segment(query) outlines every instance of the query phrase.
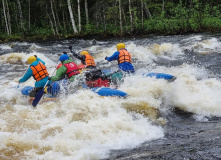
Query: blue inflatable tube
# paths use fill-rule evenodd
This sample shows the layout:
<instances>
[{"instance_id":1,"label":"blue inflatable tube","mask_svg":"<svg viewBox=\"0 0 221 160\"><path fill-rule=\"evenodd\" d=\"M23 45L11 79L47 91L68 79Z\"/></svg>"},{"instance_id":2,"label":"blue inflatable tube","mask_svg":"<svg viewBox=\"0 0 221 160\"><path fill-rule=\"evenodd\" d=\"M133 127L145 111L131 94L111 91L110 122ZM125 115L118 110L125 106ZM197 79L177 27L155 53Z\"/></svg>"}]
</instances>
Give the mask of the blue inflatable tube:
<instances>
[{"instance_id":1,"label":"blue inflatable tube","mask_svg":"<svg viewBox=\"0 0 221 160\"><path fill-rule=\"evenodd\" d=\"M94 88L91 90L101 96L110 96L125 97L127 96L127 92L126 94L125 92L114 89L109 88L98 87ZM21 90L21 92L22 94L28 96L30 91L35 87L27 86L25 87ZM49 90L53 92L51 94L53 98L54 96L52 95L56 95L58 94L58 90L57 85L54 85L55 88L52 88Z\"/></svg>"},{"instance_id":2,"label":"blue inflatable tube","mask_svg":"<svg viewBox=\"0 0 221 160\"><path fill-rule=\"evenodd\" d=\"M150 73L145 73L141 76L145 77L143 78L148 77L155 77L157 79L163 79L171 81L171 82L175 80L177 78L174 76L169 74L161 73L152 72ZM102 70L102 73L107 74L111 74L111 70L109 69L105 69L107 70Z\"/></svg>"},{"instance_id":3,"label":"blue inflatable tube","mask_svg":"<svg viewBox=\"0 0 221 160\"><path fill-rule=\"evenodd\" d=\"M28 96L30 91L35 87L27 86L25 87L21 90L22 95L24 95Z\"/></svg>"},{"instance_id":4,"label":"blue inflatable tube","mask_svg":"<svg viewBox=\"0 0 221 160\"><path fill-rule=\"evenodd\" d=\"M56 82L49 84L51 85L47 87L47 92L50 93L53 97L57 97L56 96L60 91L60 84L63 82L56 81ZM34 87L30 86L25 86L27 87L24 87L21 91L22 94L28 96L30 91L33 90Z\"/></svg>"},{"instance_id":5,"label":"blue inflatable tube","mask_svg":"<svg viewBox=\"0 0 221 160\"><path fill-rule=\"evenodd\" d=\"M96 87L91 90L101 96L111 96L124 97L128 96L128 94L122 91L114 89L103 87Z\"/></svg>"},{"instance_id":6,"label":"blue inflatable tube","mask_svg":"<svg viewBox=\"0 0 221 160\"><path fill-rule=\"evenodd\" d=\"M169 80L174 79L175 81L176 77L175 76L163 73L156 73L152 72L154 73L143 74L143 77L155 77L157 79L162 79Z\"/></svg>"}]
</instances>

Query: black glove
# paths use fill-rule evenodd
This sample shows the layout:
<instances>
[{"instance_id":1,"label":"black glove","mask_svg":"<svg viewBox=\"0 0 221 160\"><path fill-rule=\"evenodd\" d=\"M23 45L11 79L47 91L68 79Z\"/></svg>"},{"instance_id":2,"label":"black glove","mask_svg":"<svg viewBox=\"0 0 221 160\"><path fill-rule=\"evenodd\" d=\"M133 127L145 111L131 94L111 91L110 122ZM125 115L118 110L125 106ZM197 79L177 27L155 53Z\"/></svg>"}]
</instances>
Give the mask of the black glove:
<instances>
[{"instance_id":1,"label":"black glove","mask_svg":"<svg viewBox=\"0 0 221 160\"><path fill-rule=\"evenodd\" d=\"M48 80L51 80L51 77L49 77Z\"/></svg>"},{"instance_id":2,"label":"black glove","mask_svg":"<svg viewBox=\"0 0 221 160\"><path fill-rule=\"evenodd\" d=\"M106 55L105 60L107 60L107 56Z\"/></svg>"},{"instance_id":3,"label":"black glove","mask_svg":"<svg viewBox=\"0 0 221 160\"><path fill-rule=\"evenodd\" d=\"M69 46L69 49L72 50L72 46Z\"/></svg>"},{"instance_id":4,"label":"black glove","mask_svg":"<svg viewBox=\"0 0 221 160\"><path fill-rule=\"evenodd\" d=\"M67 54L67 52L63 52L63 54Z\"/></svg>"},{"instance_id":5,"label":"black glove","mask_svg":"<svg viewBox=\"0 0 221 160\"><path fill-rule=\"evenodd\" d=\"M33 55L36 57L37 59L37 55Z\"/></svg>"}]
</instances>

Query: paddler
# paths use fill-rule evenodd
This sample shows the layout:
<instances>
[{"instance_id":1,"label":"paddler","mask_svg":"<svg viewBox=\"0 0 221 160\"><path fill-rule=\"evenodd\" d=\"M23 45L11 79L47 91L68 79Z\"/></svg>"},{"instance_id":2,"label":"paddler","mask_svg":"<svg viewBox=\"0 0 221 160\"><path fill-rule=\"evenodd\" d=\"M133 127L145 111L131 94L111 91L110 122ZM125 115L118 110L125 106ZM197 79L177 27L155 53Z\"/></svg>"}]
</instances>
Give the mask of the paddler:
<instances>
[{"instance_id":1,"label":"paddler","mask_svg":"<svg viewBox=\"0 0 221 160\"><path fill-rule=\"evenodd\" d=\"M81 50L80 55L75 52L72 50L72 46L69 46L70 51L73 55L74 57L80 60L81 60L82 65L86 65L86 67L84 68L89 69L96 69L96 65L94 59L89 53L88 51L82 51Z\"/></svg>"},{"instance_id":2,"label":"paddler","mask_svg":"<svg viewBox=\"0 0 221 160\"><path fill-rule=\"evenodd\" d=\"M116 85L119 85L120 81L121 83L126 74L134 73L135 72L134 68L132 64L131 55L125 48L125 44L124 43L120 43L116 45L117 50L112 56L108 57L106 55L105 60L110 61L116 60L118 61L119 69L118 71L110 74L107 74L107 76L110 76L111 82Z\"/></svg>"},{"instance_id":3,"label":"paddler","mask_svg":"<svg viewBox=\"0 0 221 160\"><path fill-rule=\"evenodd\" d=\"M128 73L133 73L135 72L134 68L132 64L131 55L127 50L126 48L125 50L125 45L124 43L120 43L116 45L117 50L112 56L108 57L106 55L105 60L110 61L117 60L118 62L119 68L120 70L125 72Z\"/></svg>"},{"instance_id":4,"label":"paddler","mask_svg":"<svg viewBox=\"0 0 221 160\"><path fill-rule=\"evenodd\" d=\"M48 77L50 78L48 79L52 81L50 85L51 86L46 87L44 90L45 93L49 93L53 95L53 96L57 96L60 90L60 86L62 85L65 90L66 93L68 93L68 87L70 83L71 82L75 81L76 78L79 73L80 75L79 69L76 64L77 63L74 63L72 59L65 53L62 55L61 55L59 59L62 65L57 69L56 74L56 75L52 77Z\"/></svg>"},{"instance_id":5,"label":"paddler","mask_svg":"<svg viewBox=\"0 0 221 160\"><path fill-rule=\"evenodd\" d=\"M29 67L27 71L24 75L19 81L19 83L22 83L26 81L32 76L36 80L34 89L29 93L30 98L31 97L35 97L37 94L44 86L47 82L49 77L49 75L46 68L45 63L44 61L43 61L35 55L34 56L30 56L27 61L27 62L29 65Z\"/></svg>"},{"instance_id":6,"label":"paddler","mask_svg":"<svg viewBox=\"0 0 221 160\"><path fill-rule=\"evenodd\" d=\"M103 76L106 76L102 74L101 70L97 69L96 66L94 59L89 53L88 51L82 51L81 50L80 55L76 53L72 50L72 46L69 46L70 51L73 55L75 57L80 60L82 65L86 65L84 72L86 81L89 82L97 80L100 78L107 78Z\"/></svg>"},{"instance_id":7,"label":"paddler","mask_svg":"<svg viewBox=\"0 0 221 160\"><path fill-rule=\"evenodd\" d=\"M71 60L67 54L64 54L60 56L59 60L61 61L62 65L62 66L57 69L56 74L56 75L52 77L48 77L50 78L48 79L53 81L51 82L58 81L64 78L64 75L66 75L66 78L71 82L73 82L78 74L80 73L79 70L79 69L76 64L77 63L74 63L72 59Z\"/></svg>"}]
</instances>

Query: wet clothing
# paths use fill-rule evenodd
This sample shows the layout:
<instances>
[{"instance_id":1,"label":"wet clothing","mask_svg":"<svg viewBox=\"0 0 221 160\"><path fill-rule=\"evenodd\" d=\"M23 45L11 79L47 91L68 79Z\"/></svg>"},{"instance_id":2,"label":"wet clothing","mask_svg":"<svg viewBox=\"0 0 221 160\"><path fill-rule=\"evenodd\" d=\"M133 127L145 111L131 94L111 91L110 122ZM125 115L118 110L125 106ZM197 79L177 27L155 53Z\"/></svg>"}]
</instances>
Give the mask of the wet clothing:
<instances>
[{"instance_id":1,"label":"wet clothing","mask_svg":"<svg viewBox=\"0 0 221 160\"><path fill-rule=\"evenodd\" d=\"M84 65L86 65L86 67L84 68L91 69L96 69L96 67L93 57L90 55L82 55L78 54L73 51L71 51L74 57L82 61L80 62Z\"/></svg>"},{"instance_id":2,"label":"wet clothing","mask_svg":"<svg viewBox=\"0 0 221 160\"><path fill-rule=\"evenodd\" d=\"M62 65L63 64L60 68L57 69L56 74L55 76L51 77L52 82L53 81L57 81L63 79L66 74L67 76L67 78L72 82L73 82L76 76L76 75L80 73L79 70L78 72L76 67L75 69L76 65L77 64L73 62L72 59L68 59L68 60L63 61ZM70 67L69 69L66 67L70 66L71 65L75 66L74 68L73 66L72 70L74 72L70 73L71 71ZM67 64L70 63L72 64Z\"/></svg>"},{"instance_id":3,"label":"wet clothing","mask_svg":"<svg viewBox=\"0 0 221 160\"><path fill-rule=\"evenodd\" d=\"M135 72L134 68L131 62L131 57L129 53L128 55L129 51L128 53L127 50L123 48L124 49L120 49L120 50L115 52L112 56L108 57L107 56L107 61L109 61L118 60L119 66L120 69L126 72L131 73Z\"/></svg>"},{"instance_id":4,"label":"wet clothing","mask_svg":"<svg viewBox=\"0 0 221 160\"><path fill-rule=\"evenodd\" d=\"M44 87L48 80L48 74L46 72L45 62L43 61L39 58L37 58L37 60L30 64L30 65L27 71L23 77L19 80L19 83L22 83L26 81L32 76L35 78L37 78L38 81L35 82L35 87L38 88ZM43 77L39 78L38 77L37 73L36 75L34 74L38 72L33 69L37 67L38 69L40 65L45 67L45 71L43 68L44 71L39 71L40 75L44 75Z\"/></svg>"}]
</instances>

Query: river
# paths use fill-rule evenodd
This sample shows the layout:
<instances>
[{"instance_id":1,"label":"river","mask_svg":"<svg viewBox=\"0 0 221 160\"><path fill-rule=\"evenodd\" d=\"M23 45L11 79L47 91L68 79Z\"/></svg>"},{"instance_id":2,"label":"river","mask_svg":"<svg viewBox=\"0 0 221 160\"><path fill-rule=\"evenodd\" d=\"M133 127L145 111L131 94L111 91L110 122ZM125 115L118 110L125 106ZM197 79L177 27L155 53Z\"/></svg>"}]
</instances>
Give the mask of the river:
<instances>
[{"instance_id":1,"label":"river","mask_svg":"<svg viewBox=\"0 0 221 160\"><path fill-rule=\"evenodd\" d=\"M0 159L5 160L47 160L80 160L117 159L127 160L136 159L221 159L221 117L221 71L220 67L221 53L221 33L196 34L165 36L151 36L136 38L114 39L71 39L55 41L33 42L10 42L0 45L0 154ZM136 70L135 75L126 77L118 89L130 95L126 98L101 97L88 89L79 90L68 96L61 96L57 100L40 103L35 110L28 102L28 98L22 96L20 88L27 86L33 86L35 81L31 78L18 86L18 81L23 75L28 67L25 62L29 56L36 55L44 61L50 74L52 74L60 56L65 50L70 55L68 48L70 44L76 52L87 50L92 54L99 69L110 69L115 72L118 68L117 62L109 63L103 58L113 54L116 50L116 43L125 42L127 50L132 54L132 60ZM148 77L144 78L142 74L151 72L164 73L178 77L174 82ZM81 62L75 59L78 64Z\"/></svg>"}]
</instances>

